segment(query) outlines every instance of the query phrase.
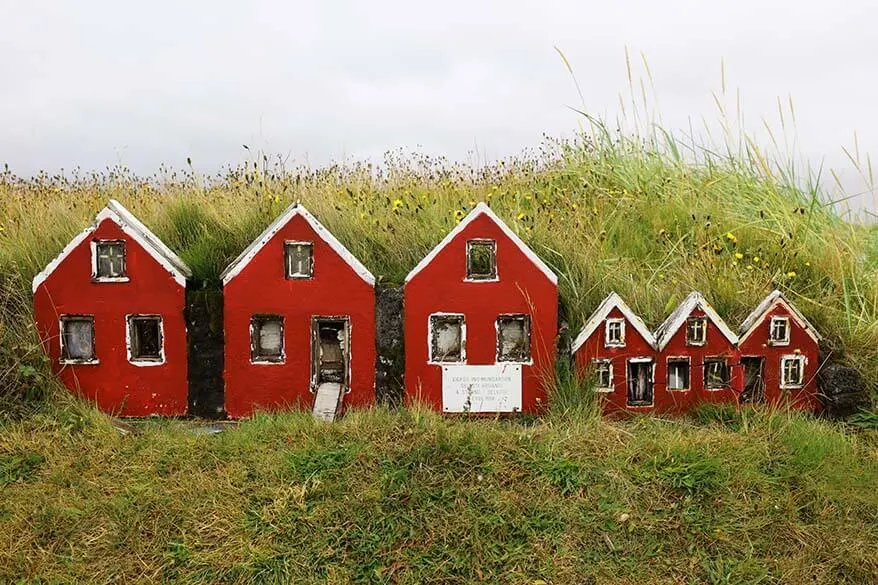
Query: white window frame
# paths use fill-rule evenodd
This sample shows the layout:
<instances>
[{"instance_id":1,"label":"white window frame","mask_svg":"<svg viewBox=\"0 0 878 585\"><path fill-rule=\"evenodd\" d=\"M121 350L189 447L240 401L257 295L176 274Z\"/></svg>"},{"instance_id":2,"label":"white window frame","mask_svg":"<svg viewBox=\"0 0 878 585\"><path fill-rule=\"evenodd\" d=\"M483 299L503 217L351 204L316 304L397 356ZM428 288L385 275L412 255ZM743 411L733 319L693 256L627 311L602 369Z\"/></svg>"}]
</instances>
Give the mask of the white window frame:
<instances>
[{"instance_id":1,"label":"white window frame","mask_svg":"<svg viewBox=\"0 0 878 585\"><path fill-rule=\"evenodd\" d=\"M131 281L128 275L128 242L123 239L108 239L93 239L90 244L91 252L91 278L93 282L100 283L123 283ZM126 275L119 277L103 277L98 275L98 244L122 244L123 248L123 273Z\"/></svg>"},{"instance_id":2,"label":"white window frame","mask_svg":"<svg viewBox=\"0 0 878 585\"><path fill-rule=\"evenodd\" d=\"M779 316L772 316L769 321L769 344L775 346L785 346L790 344L790 321L789 317ZM774 337L775 323L784 323L785 329L785 338L781 339L775 339Z\"/></svg>"},{"instance_id":3,"label":"white window frame","mask_svg":"<svg viewBox=\"0 0 878 585\"><path fill-rule=\"evenodd\" d=\"M614 381L613 362L611 359L594 359L592 362L596 378L596 383L594 389L595 392L602 393L612 393L615 389ZM609 375L609 386L602 386L600 383L600 366L607 366Z\"/></svg>"},{"instance_id":4,"label":"white window frame","mask_svg":"<svg viewBox=\"0 0 878 585\"><path fill-rule=\"evenodd\" d=\"M166 363L165 354L165 337L162 316L157 314L128 314L125 319L126 327L126 345L128 362L135 366L142 367L159 366ZM159 358L135 358L133 355L133 343L132 336L134 332L133 321L138 319L158 321L160 342L159 353Z\"/></svg>"},{"instance_id":5,"label":"white window frame","mask_svg":"<svg viewBox=\"0 0 878 585\"><path fill-rule=\"evenodd\" d=\"M530 365L533 363L531 330L532 332L532 322L530 314L522 313L517 313L513 314L499 314L495 321L496 347L495 363L509 363L526 365ZM517 320L523 320L524 324L524 334L527 345L527 359L521 360L505 359L501 359L500 352L501 347L500 340L501 330L500 321L504 319Z\"/></svg>"},{"instance_id":6,"label":"white window frame","mask_svg":"<svg viewBox=\"0 0 878 585\"><path fill-rule=\"evenodd\" d=\"M605 347L625 347L626 329L626 322L624 318L607 318L604 323L605 335ZM611 325L619 325L619 331L620 335L619 340L612 340L610 335L611 329Z\"/></svg>"},{"instance_id":7,"label":"white window frame","mask_svg":"<svg viewBox=\"0 0 878 585\"><path fill-rule=\"evenodd\" d=\"M708 321L707 317L691 317L686 320L685 325L685 342L687 346L700 347L705 346L707 342ZM690 341L689 330L690 332L690 325L694 322L700 322L703 324L702 331L702 339L699 341Z\"/></svg>"},{"instance_id":8,"label":"white window frame","mask_svg":"<svg viewBox=\"0 0 878 585\"><path fill-rule=\"evenodd\" d=\"M286 325L284 315L264 313L252 314L249 322L250 346L250 363L254 365L281 365L285 364L285 355L286 345L285 341ZM279 357L260 357L255 355L256 353L255 341L257 332L255 323L264 321L280 321L281 328L280 337L281 344Z\"/></svg>"},{"instance_id":9,"label":"white window frame","mask_svg":"<svg viewBox=\"0 0 878 585\"><path fill-rule=\"evenodd\" d=\"M691 390L692 386L692 378L691 357L687 356L669 356L666 361L667 379L667 390L673 392L687 392ZM686 363L688 370L688 387L684 388L672 388L670 383L671 379L671 362Z\"/></svg>"},{"instance_id":10,"label":"white window frame","mask_svg":"<svg viewBox=\"0 0 878 585\"><path fill-rule=\"evenodd\" d=\"M59 342L60 346L59 363L63 365L97 365L100 363L97 357L97 351L95 334L96 330L94 315L80 314L65 314L60 316L59 321ZM75 321L78 320L90 320L92 324L92 341L93 359L65 358L64 356L65 351L64 342L65 337L64 330L64 325L65 321Z\"/></svg>"},{"instance_id":11,"label":"white window frame","mask_svg":"<svg viewBox=\"0 0 878 585\"><path fill-rule=\"evenodd\" d=\"M780 369L781 389L799 389L804 386L805 376L805 367L807 364L807 358L803 355L798 354L794 355L785 355L780 358ZM798 383L792 383L787 380L786 373L786 362L799 361L799 371L801 379Z\"/></svg>"},{"instance_id":12,"label":"white window frame","mask_svg":"<svg viewBox=\"0 0 878 585\"><path fill-rule=\"evenodd\" d=\"M466 355L466 318L464 314L460 313L438 312L428 315L428 332L426 341L427 347L428 364L438 365L461 364L465 364L467 360ZM433 336L433 317L452 317L459 318L461 322L460 326L461 338L460 359L453 361L434 361L432 344Z\"/></svg>"},{"instance_id":13,"label":"white window frame","mask_svg":"<svg viewBox=\"0 0 878 585\"><path fill-rule=\"evenodd\" d=\"M290 240L284 242L284 268L285 278L291 280L308 280L313 278L315 269L314 246L314 241L302 241ZM289 249L296 246L306 246L310 248L310 273L301 273L292 271L291 258L289 253Z\"/></svg>"},{"instance_id":14,"label":"white window frame","mask_svg":"<svg viewBox=\"0 0 878 585\"><path fill-rule=\"evenodd\" d=\"M732 375L731 366L727 358L720 356L706 356L703 361L703 365L704 371L702 379L705 390L711 392L725 390L730 388L732 384ZM715 363L719 363L723 364L728 373L728 379L725 384L717 386L709 386L707 380L707 376L708 366ZM690 373L690 386L691 384L691 371Z\"/></svg>"},{"instance_id":15,"label":"white window frame","mask_svg":"<svg viewBox=\"0 0 878 585\"><path fill-rule=\"evenodd\" d=\"M497 241L489 238L471 238L466 241L465 252L465 282L481 283L490 282L497 282L500 280L499 275L499 271L497 247ZM493 261L493 276L485 277L472 277L470 270L470 254L473 244L480 245L491 245Z\"/></svg>"}]
</instances>

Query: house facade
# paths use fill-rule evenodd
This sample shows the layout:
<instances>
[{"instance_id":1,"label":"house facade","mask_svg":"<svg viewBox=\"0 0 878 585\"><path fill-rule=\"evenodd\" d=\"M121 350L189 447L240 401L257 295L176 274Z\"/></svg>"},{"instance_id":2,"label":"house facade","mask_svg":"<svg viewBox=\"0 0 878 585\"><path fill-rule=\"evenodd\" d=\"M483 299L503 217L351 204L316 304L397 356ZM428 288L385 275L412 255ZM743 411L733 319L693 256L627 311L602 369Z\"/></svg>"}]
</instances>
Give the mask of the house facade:
<instances>
[{"instance_id":1,"label":"house facade","mask_svg":"<svg viewBox=\"0 0 878 585\"><path fill-rule=\"evenodd\" d=\"M61 380L72 392L96 403L101 410L120 416L185 415L188 405L187 333L184 315L186 283L191 274L189 268L144 225L117 201L111 200L88 228L73 239L64 249L33 281L35 320L44 348Z\"/></svg>"},{"instance_id":2,"label":"house facade","mask_svg":"<svg viewBox=\"0 0 878 585\"><path fill-rule=\"evenodd\" d=\"M226 411L232 419L247 416L257 410L308 409L323 418L332 418L345 406L367 406L375 401L375 278L323 225L301 205L293 204L274 222L223 272L225 355L224 374Z\"/></svg>"},{"instance_id":3,"label":"house facade","mask_svg":"<svg viewBox=\"0 0 878 585\"><path fill-rule=\"evenodd\" d=\"M486 204L480 203L409 273L404 284L405 378L407 400L425 402L439 412L539 412L546 404L546 386L554 375L558 310L557 277Z\"/></svg>"}]
</instances>

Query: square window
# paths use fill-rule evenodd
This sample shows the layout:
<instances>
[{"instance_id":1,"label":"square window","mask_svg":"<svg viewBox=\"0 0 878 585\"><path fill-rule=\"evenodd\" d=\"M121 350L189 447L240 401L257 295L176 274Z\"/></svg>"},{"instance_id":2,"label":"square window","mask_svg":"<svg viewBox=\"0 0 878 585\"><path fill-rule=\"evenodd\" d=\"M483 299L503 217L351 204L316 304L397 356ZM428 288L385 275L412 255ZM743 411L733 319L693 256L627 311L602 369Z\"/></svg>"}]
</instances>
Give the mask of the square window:
<instances>
[{"instance_id":1,"label":"square window","mask_svg":"<svg viewBox=\"0 0 878 585\"><path fill-rule=\"evenodd\" d=\"M530 334L530 315L507 315L498 317L497 322L497 362L527 362L531 361Z\"/></svg>"},{"instance_id":2,"label":"square window","mask_svg":"<svg viewBox=\"0 0 878 585\"><path fill-rule=\"evenodd\" d=\"M479 239L481 240L467 240L467 280L497 280L496 254L496 242L492 240Z\"/></svg>"},{"instance_id":3,"label":"square window","mask_svg":"<svg viewBox=\"0 0 878 585\"><path fill-rule=\"evenodd\" d=\"M699 318L692 318L687 320L686 341L687 345L700 346L706 344L706 338L707 322L706 318L701 317Z\"/></svg>"},{"instance_id":4,"label":"square window","mask_svg":"<svg viewBox=\"0 0 878 585\"><path fill-rule=\"evenodd\" d=\"M607 319L605 323L605 347L624 347L625 343L625 323L624 319Z\"/></svg>"},{"instance_id":5,"label":"square window","mask_svg":"<svg viewBox=\"0 0 878 585\"><path fill-rule=\"evenodd\" d=\"M284 335L283 318L279 316L264 315L251 317L251 362L260 363L280 363L284 361Z\"/></svg>"},{"instance_id":6,"label":"square window","mask_svg":"<svg viewBox=\"0 0 878 585\"><path fill-rule=\"evenodd\" d=\"M451 362L463 362L465 342L464 337L464 315L430 315L430 351L431 361L436 363Z\"/></svg>"},{"instance_id":7,"label":"square window","mask_svg":"<svg viewBox=\"0 0 878 585\"><path fill-rule=\"evenodd\" d=\"M115 280L127 278L126 267L126 251L125 242L120 240L99 240L94 242L93 275L96 280Z\"/></svg>"},{"instance_id":8,"label":"square window","mask_svg":"<svg viewBox=\"0 0 878 585\"><path fill-rule=\"evenodd\" d=\"M772 317L770 321L769 341L773 345L784 345L789 343L790 339L790 334L789 319L786 317Z\"/></svg>"},{"instance_id":9,"label":"square window","mask_svg":"<svg viewBox=\"0 0 878 585\"><path fill-rule=\"evenodd\" d=\"M785 356L781 358L781 388L798 388L803 386L804 374L804 368L805 360L804 356Z\"/></svg>"},{"instance_id":10,"label":"square window","mask_svg":"<svg viewBox=\"0 0 878 585\"><path fill-rule=\"evenodd\" d=\"M613 384L612 365L611 360L593 360L595 380L595 391L602 392L612 392L614 388Z\"/></svg>"},{"instance_id":11,"label":"square window","mask_svg":"<svg viewBox=\"0 0 878 585\"><path fill-rule=\"evenodd\" d=\"M672 358L667 361L668 371L668 390L688 390L690 387L690 363L688 358Z\"/></svg>"},{"instance_id":12,"label":"square window","mask_svg":"<svg viewBox=\"0 0 878 585\"><path fill-rule=\"evenodd\" d=\"M163 348L162 321L160 316L150 315L152 316L128 316L128 328L129 362L164 362Z\"/></svg>"},{"instance_id":13,"label":"square window","mask_svg":"<svg viewBox=\"0 0 878 585\"><path fill-rule=\"evenodd\" d=\"M286 277L289 279L308 279L313 277L313 242L285 242L285 251Z\"/></svg>"},{"instance_id":14,"label":"square window","mask_svg":"<svg viewBox=\"0 0 878 585\"><path fill-rule=\"evenodd\" d=\"M706 358L704 362L704 384L707 389L719 389L728 387L730 384L730 371L726 360L722 358Z\"/></svg>"},{"instance_id":15,"label":"square window","mask_svg":"<svg viewBox=\"0 0 878 585\"><path fill-rule=\"evenodd\" d=\"M61 361L66 363L87 362L92 362L96 361L94 334L94 318L90 316L63 316L61 320Z\"/></svg>"}]
</instances>

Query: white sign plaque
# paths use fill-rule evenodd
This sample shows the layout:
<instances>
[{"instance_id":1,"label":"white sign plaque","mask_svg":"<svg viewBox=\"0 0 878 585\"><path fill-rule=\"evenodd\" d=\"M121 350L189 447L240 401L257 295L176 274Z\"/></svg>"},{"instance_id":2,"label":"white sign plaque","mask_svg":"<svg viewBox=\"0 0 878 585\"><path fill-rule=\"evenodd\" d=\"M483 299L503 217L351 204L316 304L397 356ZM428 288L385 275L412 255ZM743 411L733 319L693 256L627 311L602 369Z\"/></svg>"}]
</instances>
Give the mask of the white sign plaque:
<instances>
[{"instance_id":1,"label":"white sign plaque","mask_svg":"<svg viewBox=\"0 0 878 585\"><path fill-rule=\"evenodd\" d=\"M521 364L508 364L484 365L442 365L442 389L443 411L448 413L477 412L499 413L520 411L522 406L522 375Z\"/></svg>"}]
</instances>

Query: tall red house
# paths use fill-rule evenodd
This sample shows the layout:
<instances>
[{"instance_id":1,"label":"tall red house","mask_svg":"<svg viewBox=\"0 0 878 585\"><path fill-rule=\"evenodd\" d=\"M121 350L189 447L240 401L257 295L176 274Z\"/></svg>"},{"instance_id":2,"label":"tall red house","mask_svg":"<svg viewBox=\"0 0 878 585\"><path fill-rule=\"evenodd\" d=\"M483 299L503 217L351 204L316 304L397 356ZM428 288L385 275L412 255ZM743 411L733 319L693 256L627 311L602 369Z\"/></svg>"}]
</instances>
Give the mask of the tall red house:
<instances>
[{"instance_id":1,"label":"tall red house","mask_svg":"<svg viewBox=\"0 0 878 585\"><path fill-rule=\"evenodd\" d=\"M274 222L223 272L225 355L224 375L226 411L231 418L245 417L257 410L309 409L321 418L332 418L344 406L365 406L373 403L375 394L375 280L372 274L322 225L301 205L293 204Z\"/></svg>"},{"instance_id":2,"label":"tall red house","mask_svg":"<svg viewBox=\"0 0 878 585\"><path fill-rule=\"evenodd\" d=\"M409 401L421 401L442 412L538 412L545 406L547 385L554 377L558 306L557 277L547 265L484 203L480 203L409 273L404 284L405 375L406 393Z\"/></svg>"},{"instance_id":3,"label":"tall red house","mask_svg":"<svg viewBox=\"0 0 878 585\"><path fill-rule=\"evenodd\" d=\"M649 410L654 406L655 400L653 380L656 366L656 340L644 322L628 306L619 295L613 292L602 302L575 339L571 347L577 372L580 376L591 375L595 391L602 396L602 406L606 411Z\"/></svg>"},{"instance_id":4,"label":"tall red house","mask_svg":"<svg viewBox=\"0 0 878 585\"><path fill-rule=\"evenodd\" d=\"M742 402L778 404L787 404L795 408L813 411L820 409L816 377L819 368L818 355L820 335L799 310L776 289L765 298L741 325L739 346L743 371L743 387Z\"/></svg>"},{"instance_id":5,"label":"tall red house","mask_svg":"<svg viewBox=\"0 0 878 585\"><path fill-rule=\"evenodd\" d=\"M663 323L656 332L657 355L654 388L656 410L664 412L682 412L701 402L737 403L742 386L742 375L737 347L738 338L700 293L692 292Z\"/></svg>"},{"instance_id":6,"label":"tall red house","mask_svg":"<svg viewBox=\"0 0 878 585\"><path fill-rule=\"evenodd\" d=\"M186 283L191 274L187 266L147 228L117 201L111 200L88 228L73 239L63 250L33 281L35 319L43 345L59 377L71 391L96 403L101 410L121 416L186 415L188 403L187 333L184 316Z\"/></svg>"}]
</instances>

